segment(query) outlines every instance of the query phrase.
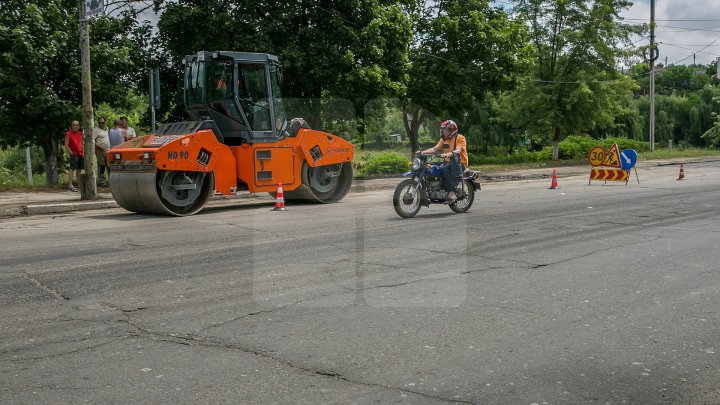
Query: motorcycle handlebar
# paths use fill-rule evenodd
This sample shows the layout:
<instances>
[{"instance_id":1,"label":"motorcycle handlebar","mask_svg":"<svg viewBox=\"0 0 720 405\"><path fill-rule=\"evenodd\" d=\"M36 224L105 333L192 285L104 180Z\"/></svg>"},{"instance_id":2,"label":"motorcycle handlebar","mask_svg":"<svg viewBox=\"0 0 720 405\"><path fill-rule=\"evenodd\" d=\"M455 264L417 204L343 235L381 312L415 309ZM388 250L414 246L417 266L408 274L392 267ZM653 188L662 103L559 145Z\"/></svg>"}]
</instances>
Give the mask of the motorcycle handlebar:
<instances>
[{"instance_id":1,"label":"motorcycle handlebar","mask_svg":"<svg viewBox=\"0 0 720 405\"><path fill-rule=\"evenodd\" d=\"M416 152L416 156L434 157L441 158L442 156L443 155L439 153L429 154L424 154L421 152ZM459 153L453 152L451 153L456 154L458 154Z\"/></svg>"}]
</instances>

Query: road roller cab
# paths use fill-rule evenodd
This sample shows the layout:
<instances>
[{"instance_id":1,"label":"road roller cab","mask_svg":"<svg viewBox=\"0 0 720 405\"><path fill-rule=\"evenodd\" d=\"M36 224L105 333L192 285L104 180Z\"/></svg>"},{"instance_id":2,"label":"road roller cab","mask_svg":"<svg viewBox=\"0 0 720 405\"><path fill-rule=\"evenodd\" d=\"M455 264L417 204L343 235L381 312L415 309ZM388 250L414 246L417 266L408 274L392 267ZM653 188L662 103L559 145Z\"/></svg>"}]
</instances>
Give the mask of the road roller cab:
<instances>
[{"instance_id":1,"label":"road roller cab","mask_svg":"<svg viewBox=\"0 0 720 405\"><path fill-rule=\"evenodd\" d=\"M275 192L279 182L283 184L286 200L303 200L322 203L337 202L351 189L353 145L338 136L310 129L303 119L287 120L280 91L282 76L278 60L274 55L237 52L199 52L184 58L184 103L192 121L168 124L156 133L128 141L108 151L111 192L119 205L133 212L174 215L190 215L200 211L215 193L231 194L243 189L252 192Z\"/></svg>"}]
</instances>

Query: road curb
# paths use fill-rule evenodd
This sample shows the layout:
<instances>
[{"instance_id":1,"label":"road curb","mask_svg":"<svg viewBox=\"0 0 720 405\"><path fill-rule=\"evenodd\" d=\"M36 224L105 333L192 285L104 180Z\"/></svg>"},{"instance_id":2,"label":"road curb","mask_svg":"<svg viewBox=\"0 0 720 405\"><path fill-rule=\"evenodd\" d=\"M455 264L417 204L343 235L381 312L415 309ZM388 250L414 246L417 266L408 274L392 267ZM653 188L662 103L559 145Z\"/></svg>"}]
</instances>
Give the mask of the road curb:
<instances>
[{"instance_id":1,"label":"road curb","mask_svg":"<svg viewBox=\"0 0 720 405\"><path fill-rule=\"evenodd\" d=\"M28 205L23 208L26 215L32 215L58 213L87 210L111 208L117 208L120 206L113 200L109 201L82 202L74 203L60 203L48 204Z\"/></svg>"}]
</instances>

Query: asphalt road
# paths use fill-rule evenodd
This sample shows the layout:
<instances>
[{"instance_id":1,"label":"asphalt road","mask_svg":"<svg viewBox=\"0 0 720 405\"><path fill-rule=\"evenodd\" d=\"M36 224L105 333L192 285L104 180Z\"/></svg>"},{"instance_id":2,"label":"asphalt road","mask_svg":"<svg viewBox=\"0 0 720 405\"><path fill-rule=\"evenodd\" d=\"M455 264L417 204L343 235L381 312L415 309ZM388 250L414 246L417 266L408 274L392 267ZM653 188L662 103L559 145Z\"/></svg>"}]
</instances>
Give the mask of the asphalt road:
<instances>
[{"instance_id":1,"label":"asphalt road","mask_svg":"<svg viewBox=\"0 0 720 405\"><path fill-rule=\"evenodd\" d=\"M677 182L678 166L639 169L640 183L587 183L587 177L560 178L560 190L548 190L549 180L487 184L476 196L475 206L466 214L454 214L445 206L425 207L415 219L401 220L391 208L392 189L352 194L341 203L329 205L289 205L287 212L273 212L269 206L215 207L188 218L140 216L119 209L0 219L0 403L205 403L284 404L351 403L603 404L720 403L720 248L720 169L717 162L685 166L686 180Z\"/></svg>"}]
</instances>

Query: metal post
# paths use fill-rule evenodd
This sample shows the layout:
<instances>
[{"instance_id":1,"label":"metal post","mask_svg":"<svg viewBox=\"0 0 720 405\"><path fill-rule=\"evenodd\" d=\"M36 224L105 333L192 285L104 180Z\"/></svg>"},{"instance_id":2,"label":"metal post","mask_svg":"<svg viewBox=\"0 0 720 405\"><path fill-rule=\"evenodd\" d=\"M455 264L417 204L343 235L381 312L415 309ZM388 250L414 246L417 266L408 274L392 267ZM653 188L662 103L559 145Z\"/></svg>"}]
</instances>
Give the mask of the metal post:
<instances>
[{"instance_id":1,"label":"metal post","mask_svg":"<svg viewBox=\"0 0 720 405\"><path fill-rule=\"evenodd\" d=\"M156 109L160 109L160 93L159 72L159 68L154 68L149 70L149 94L150 102L152 131L154 135L156 132Z\"/></svg>"},{"instance_id":2,"label":"metal post","mask_svg":"<svg viewBox=\"0 0 720 405\"><path fill-rule=\"evenodd\" d=\"M97 197L95 148L93 135L94 121L92 102L91 72L90 63L89 38L89 27L85 0L79 0L80 32L81 62L82 94L82 118L85 173L81 185L81 198L85 200L95 199Z\"/></svg>"},{"instance_id":3,"label":"metal post","mask_svg":"<svg viewBox=\"0 0 720 405\"><path fill-rule=\"evenodd\" d=\"M650 77L650 94L649 117L649 149L651 152L654 151L655 134L655 100L654 93L655 89L654 80L654 68L652 60L650 63L651 68Z\"/></svg>"},{"instance_id":4,"label":"metal post","mask_svg":"<svg viewBox=\"0 0 720 405\"><path fill-rule=\"evenodd\" d=\"M155 89L153 69L149 69L149 104L151 112L151 119L152 133L155 135L156 131L155 102L154 104L155 98L154 89Z\"/></svg>"},{"instance_id":5,"label":"metal post","mask_svg":"<svg viewBox=\"0 0 720 405\"><path fill-rule=\"evenodd\" d=\"M649 126L649 150L654 152L655 132L655 99L654 95L655 91L654 74L654 63L657 56L655 50L655 36L654 32L655 20L655 1L651 0L650 4L651 8L650 29L650 44L649 55L650 77L649 76L650 83L650 87Z\"/></svg>"},{"instance_id":6,"label":"metal post","mask_svg":"<svg viewBox=\"0 0 720 405\"><path fill-rule=\"evenodd\" d=\"M28 185L32 186L33 184L33 175L32 171L31 154L30 148L28 145L25 149L26 160L27 170Z\"/></svg>"}]
</instances>

